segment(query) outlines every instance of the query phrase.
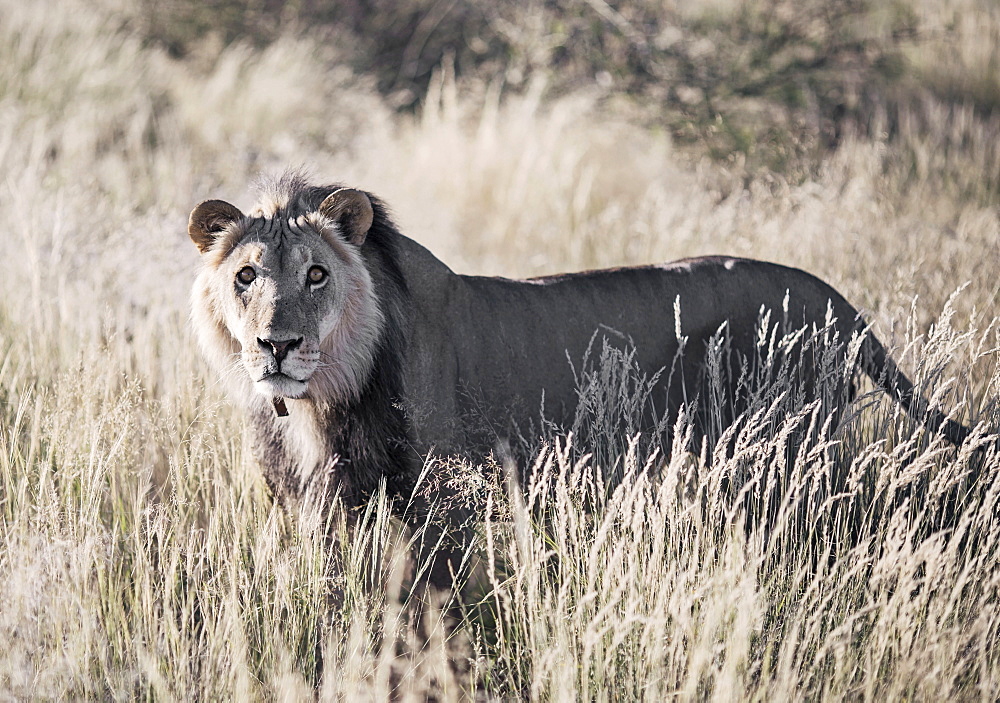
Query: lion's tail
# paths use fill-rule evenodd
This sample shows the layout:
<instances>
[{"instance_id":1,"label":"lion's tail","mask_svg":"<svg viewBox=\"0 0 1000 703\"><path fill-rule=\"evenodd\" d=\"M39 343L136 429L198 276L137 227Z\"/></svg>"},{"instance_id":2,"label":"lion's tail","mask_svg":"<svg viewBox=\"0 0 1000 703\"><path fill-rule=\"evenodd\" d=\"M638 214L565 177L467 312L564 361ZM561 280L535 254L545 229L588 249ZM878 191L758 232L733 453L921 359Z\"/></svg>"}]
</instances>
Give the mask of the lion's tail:
<instances>
[{"instance_id":1,"label":"lion's tail","mask_svg":"<svg viewBox=\"0 0 1000 703\"><path fill-rule=\"evenodd\" d=\"M864 371L878 386L902 405L909 415L920 421L933 432L939 432L954 445L959 446L971 435L971 429L950 419L937 408L932 406L923 396L919 394L911 381L902 373L879 340L868 330L865 335L861 350L861 364Z\"/></svg>"}]
</instances>

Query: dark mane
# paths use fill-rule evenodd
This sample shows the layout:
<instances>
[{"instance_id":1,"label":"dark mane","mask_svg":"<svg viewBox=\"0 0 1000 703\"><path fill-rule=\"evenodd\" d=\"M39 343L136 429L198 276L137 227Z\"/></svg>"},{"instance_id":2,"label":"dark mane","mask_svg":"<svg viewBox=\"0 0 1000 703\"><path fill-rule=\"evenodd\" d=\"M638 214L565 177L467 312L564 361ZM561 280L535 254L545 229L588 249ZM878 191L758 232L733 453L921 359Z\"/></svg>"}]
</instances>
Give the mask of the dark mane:
<instances>
[{"instance_id":1,"label":"dark mane","mask_svg":"<svg viewBox=\"0 0 1000 703\"><path fill-rule=\"evenodd\" d=\"M338 457L331 475L322 477L329 495L338 491L349 507L362 506L384 479L389 494L408 500L422 465L421 459L408 443L409 423L402 408L404 363L409 337L406 314L410 294L399 264L398 242L401 235L392 221L384 202L367 192L373 211L373 222L359 251L370 274L384 317L384 325L376 346L372 370L357 398L317 406L331 458ZM289 219L315 212L329 194L344 187L339 184L312 186L301 171L289 171L277 177L261 179L257 184L258 206L266 217ZM267 472L274 493L297 496L304 487L294 485L291 454L284 447L272 413L264 412L255 417L262 455L271 457L268 463L288 468ZM274 450L283 456L275 462Z\"/></svg>"},{"instance_id":2,"label":"dark mane","mask_svg":"<svg viewBox=\"0 0 1000 703\"><path fill-rule=\"evenodd\" d=\"M386 320L376 349L373 369L359 399L332 408L328 426L333 434L329 438L338 452L350 461L343 476L342 494L349 504L362 504L377 489L381 479L385 480L389 494L409 499L421 467L421 458L408 442L409 424L402 407L404 362L408 347L409 332L406 315L410 293L399 265L398 240L400 235L383 202L368 192L375 218L361 249L373 281ZM313 208L340 185L314 188L302 195Z\"/></svg>"}]
</instances>

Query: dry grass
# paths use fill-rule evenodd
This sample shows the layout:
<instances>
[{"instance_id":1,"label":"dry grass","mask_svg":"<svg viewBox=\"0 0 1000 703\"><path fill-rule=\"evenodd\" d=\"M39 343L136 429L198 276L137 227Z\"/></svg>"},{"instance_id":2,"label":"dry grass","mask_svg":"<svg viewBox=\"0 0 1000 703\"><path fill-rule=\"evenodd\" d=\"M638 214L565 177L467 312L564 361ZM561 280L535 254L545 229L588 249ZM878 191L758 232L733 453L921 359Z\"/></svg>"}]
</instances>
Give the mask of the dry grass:
<instances>
[{"instance_id":1,"label":"dry grass","mask_svg":"<svg viewBox=\"0 0 1000 703\"><path fill-rule=\"evenodd\" d=\"M332 48L289 36L257 51L237 44L178 61L124 32L108 8L73 2L0 3L0 206L6 212L0 285L0 617L0 698L301 699L317 688L326 699L383 699L394 689L402 698L527 697L538 700L854 698L995 699L1000 688L997 454L952 449L920 433L885 399L864 395L833 452L817 445L777 470L780 434L756 432L753 422L730 434L732 454L708 465L690 454L588 446L568 448L565 437L539 454L527 497L486 480L489 507L480 521L483 595L447 642L439 630L426 642L412 634L400 605L406 544L381 501L329 551L312 521L291 519L272 505L244 445L242 425L197 355L185 318L196 253L183 231L187 212L202 197L222 197L244 206L249 183L260 171L305 164L322 177L370 188L391 202L403 229L462 272L528 274L728 252L799 265L828 279L868 312L907 370L959 416L979 425L974 444L988 445L997 429L1000 219L987 194L997 184L1000 126L973 109L927 100L893 140L848 140L804 183L720 168L606 112L586 93L547 100L543 84L519 97L467 91L443 74L417 116L399 117L386 108L365 78L351 75ZM977 25L977 5L954 2L965 49L945 44L925 68L928 76L962 72L992 91L981 31L995 33L996 17ZM783 501L770 531L742 524L745 512L726 495L735 484L764 496L781 476ZM979 467L983 472L957 516L949 511L954 488ZM614 458L624 481L616 487L597 482ZM837 492L810 494L807 488L836 474ZM779 429L808 418L776 418Z\"/></svg>"}]
</instances>

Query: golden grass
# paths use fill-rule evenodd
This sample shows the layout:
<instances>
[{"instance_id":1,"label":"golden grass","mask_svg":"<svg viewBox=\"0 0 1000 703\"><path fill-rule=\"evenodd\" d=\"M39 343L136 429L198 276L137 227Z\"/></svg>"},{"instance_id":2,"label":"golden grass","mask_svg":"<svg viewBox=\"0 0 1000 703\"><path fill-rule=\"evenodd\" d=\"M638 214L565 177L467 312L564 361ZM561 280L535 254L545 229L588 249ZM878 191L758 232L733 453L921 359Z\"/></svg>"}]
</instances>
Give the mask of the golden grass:
<instances>
[{"instance_id":1,"label":"golden grass","mask_svg":"<svg viewBox=\"0 0 1000 703\"><path fill-rule=\"evenodd\" d=\"M222 197L245 206L249 184L259 172L304 164L320 176L373 190L388 200L404 230L463 272L523 275L726 252L802 266L826 278L867 310L907 371L961 417L979 424L974 445L995 440L999 386L996 272L1000 219L973 186L996 171L1000 128L973 111L927 103L920 127L894 141L847 141L823 163L816 178L797 184L720 168L606 112L587 94L546 99L543 84L521 96L474 92L443 76L416 117L392 115L363 78L350 75L332 48L289 36L260 51L233 45L179 63L120 29L107 3L0 3L0 144L3 263L0 275L0 686L4 698L302 699L318 691L323 699L470 698L555 700L848 698L994 699L999 689L997 455L956 451L921 433L887 400L863 395L864 412L843 428L836 452L815 447L785 469L786 495L773 530L747 528L725 488L749 473L755 491L770 486L779 437L733 430L733 457L708 464L684 452L648 455L636 445L617 456L621 485L598 484L612 456L562 437L536 457L536 481L521 492L484 477L489 508L479 521L482 599L469 602L457 633L417 637L401 609L406 542L381 500L329 551L313 521L286 516L271 503L244 444L243 425L200 360L187 324L187 294L197 256L183 229L188 210L203 197ZM965 512L946 525L948 491L983 460ZM810 503L810 480L843 472L841 491ZM970 48L953 65L943 52L936 71L980 61Z\"/></svg>"}]
</instances>

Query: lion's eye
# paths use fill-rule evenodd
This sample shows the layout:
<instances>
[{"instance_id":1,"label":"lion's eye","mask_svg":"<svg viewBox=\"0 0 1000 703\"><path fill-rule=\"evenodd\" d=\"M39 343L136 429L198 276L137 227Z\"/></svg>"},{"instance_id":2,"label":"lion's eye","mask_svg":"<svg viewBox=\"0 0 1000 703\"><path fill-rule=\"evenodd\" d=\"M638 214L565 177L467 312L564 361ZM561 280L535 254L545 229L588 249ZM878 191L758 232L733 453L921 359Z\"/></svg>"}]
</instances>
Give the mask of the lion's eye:
<instances>
[{"instance_id":1,"label":"lion's eye","mask_svg":"<svg viewBox=\"0 0 1000 703\"><path fill-rule=\"evenodd\" d=\"M322 267L316 266L311 266L307 273L307 277L310 283L315 284L320 284L326 279L328 274Z\"/></svg>"},{"instance_id":2,"label":"lion's eye","mask_svg":"<svg viewBox=\"0 0 1000 703\"><path fill-rule=\"evenodd\" d=\"M256 279L256 273L252 266L244 266L237 274L237 278L239 282L245 285L251 284Z\"/></svg>"}]
</instances>

